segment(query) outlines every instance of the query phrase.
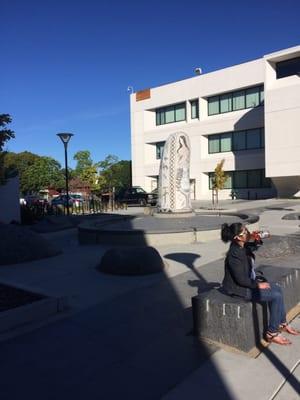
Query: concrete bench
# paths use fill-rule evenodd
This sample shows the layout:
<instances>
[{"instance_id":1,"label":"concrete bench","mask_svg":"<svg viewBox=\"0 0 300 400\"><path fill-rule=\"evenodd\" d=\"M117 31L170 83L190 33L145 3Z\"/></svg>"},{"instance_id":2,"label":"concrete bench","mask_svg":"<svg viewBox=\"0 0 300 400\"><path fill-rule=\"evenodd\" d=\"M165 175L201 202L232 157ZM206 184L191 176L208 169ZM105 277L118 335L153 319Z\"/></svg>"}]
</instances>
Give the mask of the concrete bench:
<instances>
[{"instance_id":1,"label":"concrete bench","mask_svg":"<svg viewBox=\"0 0 300 400\"><path fill-rule=\"evenodd\" d=\"M194 333L197 336L210 342L228 349L240 351L246 353L250 356L255 356L261 351L262 345L266 345L262 338L267 325L268 317L268 309L266 303L252 303L241 298L228 296L222 292L222 288L204 292L192 298ZM259 266L257 269L263 272L269 281L278 283L282 287L286 309L288 322L300 313L300 269L267 266Z\"/></svg>"}]
</instances>

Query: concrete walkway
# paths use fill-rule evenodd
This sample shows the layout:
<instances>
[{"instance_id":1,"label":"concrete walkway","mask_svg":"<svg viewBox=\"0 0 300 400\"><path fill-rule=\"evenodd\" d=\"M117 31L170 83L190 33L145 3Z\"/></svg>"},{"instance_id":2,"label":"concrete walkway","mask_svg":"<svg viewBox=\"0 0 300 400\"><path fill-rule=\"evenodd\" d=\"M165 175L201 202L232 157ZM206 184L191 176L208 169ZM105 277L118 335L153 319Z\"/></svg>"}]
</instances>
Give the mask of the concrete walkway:
<instances>
[{"instance_id":1,"label":"concrete walkway","mask_svg":"<svg viewBox=\"0 0 300 400\"><path fill-rule=\"evenodd\" d=\"M227 248L221 241L183 245L161 246L157 248L168 263L165 273L140 277L119 277L100 274L95 268L108 246L77 246L76 229L44 235L63 247L63 255L34 262L1 267L0 282L17 284L52 295L68 297L70 308L60 319L55 318L37 326L27 326L14 333L2 335L0 345L0 386L1 400L12 400L27 396L33 399L58 399L62 398L83 399L187 399L196 397L246 400L255 397L259 400L276 399L290 400L299 398L299 369L296 364L300 358L300 338L293 339L294 345L288 348L271 345L265 353L254 360L237 354L229 353L198 341L192 335L191 297L200 291L219 284L223 274L223 257ZM299 220L281 220L282 216L292 211L277 209L284 208L300 211L300 201L268 200L248 202L225 202L221 207L239 210L249 209L260 213L261 223L274 234L291 234L299 232ZM299 256L276 260L282 265L300 266ZM294 368L294 373L289 377L289 371ZM294 323L300 327L298 318ZM288 382L281 387L288 376Z\"/></svg>"}]
</instances>

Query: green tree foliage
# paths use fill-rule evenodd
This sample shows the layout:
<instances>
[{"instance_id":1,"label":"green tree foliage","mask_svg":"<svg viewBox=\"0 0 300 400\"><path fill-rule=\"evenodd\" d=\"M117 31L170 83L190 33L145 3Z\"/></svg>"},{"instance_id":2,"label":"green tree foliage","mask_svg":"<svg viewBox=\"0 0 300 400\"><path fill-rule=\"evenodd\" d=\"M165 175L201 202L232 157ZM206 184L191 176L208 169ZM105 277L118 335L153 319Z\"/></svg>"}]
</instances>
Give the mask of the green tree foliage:
<instances>
[{"instance_id":1,"label":"green tree foliage","mask_svg":"<svg viewBox=\"0 0 300 400\"><path fill-rule=\"evenodd\" d=\"M218 205L218 192L223 189L227 180L227 177L223 169L223 168L225 161L223 158L217 165L214 171L214 175L212 179L212 189L215 191L216 195L216 202ZM213 201L214 203L214 199L213 197Z\"/></svg>"},{"instance_id":2,"label":"green tree foliage","mask_svg":"<svg viewBox=\"0 0 300 400\"><path fill-rule=\"evenodd\" d=\"M111 165L106 169L102 172L101 176L105 178L106 186L110 187L115 187L117 193L121 188L127 187L131 185L131 161L121 160Z\"/></svg>"},{"instance_id":3,"label":"green tree foliage","mask_svg":"<svg viewBox=\"0 0 300 400\"><path fill-rule=\"evenodd\" d=\"M4 144L10 139L15 137L15 135L13 131L9 129L7 129L7 124L11 123L12 119L10 115L8 114L0 114L0 151L4 150L3 149Z\"/></svg>"},{"instance_id":4,"label":"green tree foliage","mask_svg":"<svg viewBox=\"0 0 300 400\"><path fill-rule=\"evenodd\" d=\"M25 194L32 192L37 192L40 190L50 187L57 189L65 188L65 179L64 170L62 170L60 164L55 160L53 158L40 156L36 154L26 151L20 153L8 152L3 152L4 168L8 176L12 175L16 173L19 175L20 185L20 193Z\"/></svg>"},{"instance_id":5,"label":"green tree foliage","mask_svg":"<svg viewBox=\"0 0 300 400\"><path fill-rule=\"evenodd\" d=\"M83 182L89 184L93 192L111 191L114 186L117 191L123 187L130 186L131 182L131 161L119 160L117 156L109 154L103 161L94 163L88 150L76 152L73 158L78 162L73 172L75 177L80 179Z\"/></svg>"},{"instance_id":6,"label":"green tree foliage","mask_svg":"<svg viewBox=\"0 0 300 400\"><path fill-rule=\"evenodd\" d=\"M30 166L29 166L23 174L23 181L27 183L24 192L37 192L42 189L49 187L56 188L60 188L64 187L64 177L62 173L61 166L57 161L50 157L40 157Z\"/></svg>"},{"instance_id":7,"label":"green tree foliage","mask_svg":"<svg viewBox=\"0 0 300 400\"><path fill-rule=\"evenodd\" d=\"M89 184L91 188L91 190L95 191L99 188L97 176L98 170L98 164L93 162L90 152L87 150L79 151L74 155L73 159L77 161L75 169L73 172L73 177L78 178L83 182Z\"/></svg>"},{"instance_id":8,"label":"green tree foliage","mask_svg":"<svg viewBox=\"0 0 300 400\"><path fill-rule=\"evenodd\" d=\"M13 131L9 129L7 129L7 124L11 123L12 120L9 114L0 114L0 184L2 184L5 182L6 172L4 164L4 161L5 153L2 152L4 146L7 141L15 137L15 135Z\"/></svg>"},{"instance_id":9,"label":"green tree foliage","mask_svg":"<svg viewBox=\"0 0 300 400\"><path fill-rule=\"evenodd\" d=\"M14 173L18 173L20 182L20 189L21 193L27 193L29 189L27 183L26 176L24 175L26 170L36 162L39 158L41 157L33 153L26 151L21 153L7 152L4 153L4 167L8 175L13 175Z\"/></svg>"}]
</instances>

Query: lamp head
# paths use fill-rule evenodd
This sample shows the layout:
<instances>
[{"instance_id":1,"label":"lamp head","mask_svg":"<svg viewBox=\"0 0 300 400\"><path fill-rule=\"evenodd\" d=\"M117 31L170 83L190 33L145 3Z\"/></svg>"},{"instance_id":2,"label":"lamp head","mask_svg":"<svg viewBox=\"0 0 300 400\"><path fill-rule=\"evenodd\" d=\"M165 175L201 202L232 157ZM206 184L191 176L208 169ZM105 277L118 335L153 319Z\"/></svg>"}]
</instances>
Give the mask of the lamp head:
<instances>
[{"instance_id":1,"label":"lamp head","mask_svg":"<svg viewBox=\"0 0 300 400\"><path fill-rule=\"evenodd\" d=\"M69 141L73 135L72 133L58 133L57 136L60 137L60 138L64 144L65 145L67 145Z\"/></svg>"}]
</instances>

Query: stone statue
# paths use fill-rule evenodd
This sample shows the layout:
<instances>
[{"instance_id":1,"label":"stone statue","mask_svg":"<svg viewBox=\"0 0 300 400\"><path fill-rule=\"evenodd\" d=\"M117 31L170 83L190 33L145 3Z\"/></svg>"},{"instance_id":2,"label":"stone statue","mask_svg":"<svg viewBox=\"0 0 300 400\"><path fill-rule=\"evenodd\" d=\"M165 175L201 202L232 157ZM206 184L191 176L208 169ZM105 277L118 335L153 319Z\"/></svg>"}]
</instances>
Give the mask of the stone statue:
<instances>
[{"instance_id":1,"label":"stone statue","mask_svg":"<svg viewBox=\"0 0 300 400\"><path fill-rule=\"evenodd\" d=\"M178 132L170 135L164 145L160 166L158 190L158 208L159 212L170 212L174 213L179 212L191 212L192 210L190 196L190 145L188 136L183 132Z\"/></svg>"}]
</instances>

